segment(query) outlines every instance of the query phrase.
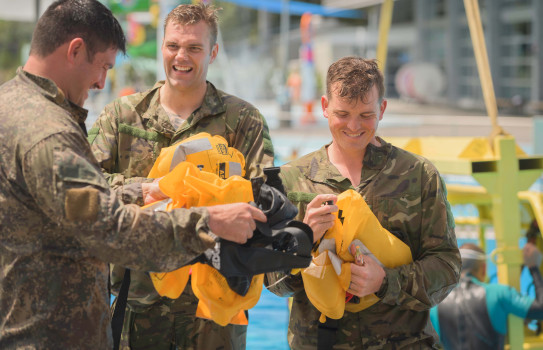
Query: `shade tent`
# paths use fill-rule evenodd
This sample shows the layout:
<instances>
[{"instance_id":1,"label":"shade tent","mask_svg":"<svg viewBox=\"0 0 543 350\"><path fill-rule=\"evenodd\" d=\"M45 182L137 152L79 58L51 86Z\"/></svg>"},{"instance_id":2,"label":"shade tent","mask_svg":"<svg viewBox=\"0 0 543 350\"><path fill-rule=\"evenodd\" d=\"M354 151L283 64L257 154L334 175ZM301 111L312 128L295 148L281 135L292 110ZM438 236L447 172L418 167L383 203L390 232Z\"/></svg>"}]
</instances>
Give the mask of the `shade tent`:
<instances>
[{"instance_id":1,"label":"shade tent","mask_svg":"<svg viewBox=\"0 0 543 350\"><path fill-rule=\"evenodd\" d=\"M37 15L41 15L44 11L54 0L0 0L0 20L18 21L25 22L32 22L36 21ZM318 15L324 16L346 18L361 18L365 15L362 11L329 7L298 1L288 1L289 11L290 15L301 15L307 12ZM281 13L282 9L282 1L272 0L261 0L257 1L251 0L224 0L227 2L235 4L239 6L275 13Z\"/></svg>"},{"instance_id":2,"label":"shade tent","mask_svg":"<svg viewBox=\"0 0 543 350\"><path fill-rule=\"evenodd\" d=\"M308 12L317 15L332 17L349 18L363 18L363 12L359 10L351 10L339 8L328 7L316 4L307 3L299 1L288 1L289 11L290 15L301 15ZM223 0L226 2L232 3L240 6L275 13L282 13L282 1L272 0L261 0L257 1L251 0Z\"/></svg>"}]
</instances>

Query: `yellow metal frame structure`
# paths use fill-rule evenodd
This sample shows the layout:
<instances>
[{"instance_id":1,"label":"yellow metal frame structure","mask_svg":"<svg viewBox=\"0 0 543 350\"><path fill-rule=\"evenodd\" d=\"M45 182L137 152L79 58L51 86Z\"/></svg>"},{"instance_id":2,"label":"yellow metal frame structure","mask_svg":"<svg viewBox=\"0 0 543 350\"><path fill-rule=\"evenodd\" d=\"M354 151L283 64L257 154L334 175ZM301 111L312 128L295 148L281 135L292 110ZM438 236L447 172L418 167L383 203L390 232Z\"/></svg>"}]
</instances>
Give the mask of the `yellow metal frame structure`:
<instances>
[{"instance_id":1,"label":"yellow metal frame structure","mask_svg":"<svg viewBox=\"0 0 543 350\"><path fill-rule=\"evenodd\" d=\"M451 204L467 202L478 205L480 215L487 216L478 220L481 245L485 246L483 221L491 222L495 232L497 249L495 255L498 272L498 282L512 286L519 290L521 257L518 245L521 232L520 204L530 207L539 227L543 227L543 199L541 193L531 193L526 191L543 174L543 157L527 157L514 140L498 125L498 112L479 9L478 0L464 0L465 9L483 94L486 110L492 126L492 130L488 138L387 138L388 141L400 147L426 157L434 163L441 173L448 174L471 175L481 186L470 189L448 185L449 197ZM508 316L508 349L543 349L543 337L527 336L525 341L523 321L516 316ZM389 30L393 11L393 0L384 0L381 6L377 52L377 59L381 70L385 72Z\"/></svg>"},{"instance_id":2,"label":"yellow metal frame structure","mask_svg":"<svg viewBox=\"0 0 543 350\"><path fill-rule=\"evenodd\" d=\"M384 0L381 7L379 22L378 42L376 56L379 69L383 72L385 71L387 54L388 42L388 36L392 20L393 6L393 0Z\"/></svg>"},{"instance_id":3,"label":"yellow metal frame structure","mask_svg":"<svg viewBox=\"0 0 543 350\"><path fill-rule=\"evenodd\" d=\"M543 156L527 156L511 136L495 136L493 148L486 138L440 138L436 137L418 138L387 138L387 140L399 147L428 158L443 174L470 175L482 186L447 185L448 199L452 205L471 203L479 209L480 217L476 219L459 218L458 223L470 223L479 225L480 242L484 245L484 226L492 224L496 237L496 250L494 254L498 272L498 282L512 286L519 290L522 259L518 245L522 230L520 211L521 205L530 208L532 217L543 227L543 193L527 191L531 186L543 173ZM510 316L508 322L510 349L543 349L543 337L530 336L525 338L523 322L519 317Z\"/></svg>"}]
</instances>

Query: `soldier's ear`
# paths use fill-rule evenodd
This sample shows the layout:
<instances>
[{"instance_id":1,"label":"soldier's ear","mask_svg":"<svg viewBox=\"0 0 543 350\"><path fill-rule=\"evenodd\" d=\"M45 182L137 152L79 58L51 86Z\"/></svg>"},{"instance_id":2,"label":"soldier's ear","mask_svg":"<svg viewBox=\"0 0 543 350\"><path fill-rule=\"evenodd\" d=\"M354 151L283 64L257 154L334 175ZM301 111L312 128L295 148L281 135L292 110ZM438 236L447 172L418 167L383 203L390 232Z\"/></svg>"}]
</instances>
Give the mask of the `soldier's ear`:
<instances>
[{"instance_id":1,"label":"soldier's ear","mask_svg":"<svg viewBox=\"0 0 543 350\"><path fill-rule=\"evenodd\" d=\"M387 106L387 101L386 99L382 99L379 109L379 120L383 120L382 119Z\"/></svg>"},{"instance_id":2,"label":"soldier's ear","mask_svg":"<svg viewBox=\"0 0 543 350\"><path fill-rule=\"evenodd\" d=\"M212 48L210 55L210 59L209 64L213 63L218 53L218 45L219 44L215 43Z\"/></svg>"},{"instance_id":3,"label":"soldier's ear","mask_svg":"<svg viewBox=\"0 0 543 350\"><path fill-rule=\"evenodd\" d=\"M321 104L323 112L323 115L326 117L324 118L328 118L328 114L327 110L329 103L328 99L326 95L323 95L321 98Z\"/></svg>"},{"instance_id":4,"label":"soldier's ear","mask_svg":"<svg viewBox=\"0 0 543 350\"><path fill-rule=\"evenodd\" d=\"M66 57L69 63L75 65L79 63L83 59L87 60L87 55L85 41L81 38L77 37L69 41L66 53Z\"/></svg>"}]
</instances>

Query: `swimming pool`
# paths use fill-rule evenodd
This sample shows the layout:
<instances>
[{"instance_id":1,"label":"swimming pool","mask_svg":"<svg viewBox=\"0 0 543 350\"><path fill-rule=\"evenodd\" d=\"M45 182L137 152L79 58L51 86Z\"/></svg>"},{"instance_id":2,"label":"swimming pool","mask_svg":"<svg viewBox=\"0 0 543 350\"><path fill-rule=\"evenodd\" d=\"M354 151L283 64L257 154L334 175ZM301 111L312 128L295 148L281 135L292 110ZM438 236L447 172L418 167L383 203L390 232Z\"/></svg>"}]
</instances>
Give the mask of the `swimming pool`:
<instances>
[{"instance_id":1,"label":"swimming pool","mask_svg":"<svg viewBox=\"0 0 543 350\"><path fill-rule=\"evenodd\" d=\"M289 349L287 339L288 315L288 298L281 298L275 295L264 288L259 301L255 307L249 311L249 322L247 340L247 350L285 350Z\"/></svg>"}]
</instances>

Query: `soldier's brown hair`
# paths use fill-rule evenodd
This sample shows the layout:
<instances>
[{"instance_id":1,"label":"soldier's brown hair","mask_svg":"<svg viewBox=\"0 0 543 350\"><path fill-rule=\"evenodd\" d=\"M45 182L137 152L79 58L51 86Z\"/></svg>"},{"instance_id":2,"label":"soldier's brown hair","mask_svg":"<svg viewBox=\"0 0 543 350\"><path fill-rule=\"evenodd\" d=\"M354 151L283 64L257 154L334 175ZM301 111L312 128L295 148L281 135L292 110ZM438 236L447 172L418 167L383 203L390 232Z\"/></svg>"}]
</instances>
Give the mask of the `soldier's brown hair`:
<instances>
[{"instance_id":1,"label":"soldier's brown hair","mask_svg":"<svg viewBox=\"0 0 543 350\"><path fill-rule=\"evenodd\" d=\"M201 2L197 4L182 4L173 9L166 17L164 25L164 31L166 31L166 26L171 22L183 25L194 25L201 21L202 21L208 25L210 33L210 42L211 48L216 43L218 32L218 14L217 16L218 9L212 5L208 5Z\"/></svg>"},{"instance_id":2,"label":"soldier's brown hair","mask_svg":"<svg viewBox=\"0 0 543 350\"><path fill-rule=\"evenodd\" d=\"M328 70L326 82L326 93L329 100L332 96L332 93L336 93L338 97L346 98L352 101L360 100L364 102L367 95L375 85L378 90L379 102L384 97L385 91L383 75L379 69L376 60L372 59L366 59L354 56L348 56L340 59L332 64Z\"/></svg>"},{"instance_id":3,"label":"soldier's brown hair","mask_svg":"<svg viewBox=\"0 0 543 350\"><path fill-rule=\"evenodd\" d=\"M39 19L34 31L31 43L30 54L41 57L45 57L52 53L60 46L76 38L82 38L85 42L89 61L92 62L94 55L98 52L102 52L110 48L115 48L126 54L126 38L119 23L110 10L97 0L57 0L50 5Z\"/></svg>"}]
</instances>

